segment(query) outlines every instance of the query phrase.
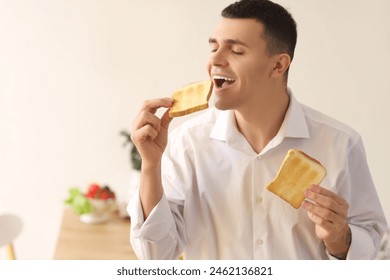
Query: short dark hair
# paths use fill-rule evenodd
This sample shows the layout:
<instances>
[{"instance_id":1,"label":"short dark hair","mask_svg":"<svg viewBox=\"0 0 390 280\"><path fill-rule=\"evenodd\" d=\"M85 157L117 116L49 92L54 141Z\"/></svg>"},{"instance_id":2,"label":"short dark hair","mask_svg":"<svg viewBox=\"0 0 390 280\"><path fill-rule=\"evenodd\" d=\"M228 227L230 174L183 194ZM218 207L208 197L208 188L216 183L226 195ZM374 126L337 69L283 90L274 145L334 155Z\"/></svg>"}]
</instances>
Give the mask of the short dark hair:
<instances>
[{"instance_id":1,"label":"short dark hair","mask_svg":"<svg viewBox=\"0 0 390 280\"><path fill-rule=\"evenodd\" d=\"M270 55L281 53L288 53L292 61L294 56L294 52L297 39L297 30L296 23L291 14L283 7L277 4L267 0L241 0L228 6L222 11L221 16L225 18L237 18L254 19L264 25L264 33L267 44L267 50Z\"/></svg>"}]
</instances>

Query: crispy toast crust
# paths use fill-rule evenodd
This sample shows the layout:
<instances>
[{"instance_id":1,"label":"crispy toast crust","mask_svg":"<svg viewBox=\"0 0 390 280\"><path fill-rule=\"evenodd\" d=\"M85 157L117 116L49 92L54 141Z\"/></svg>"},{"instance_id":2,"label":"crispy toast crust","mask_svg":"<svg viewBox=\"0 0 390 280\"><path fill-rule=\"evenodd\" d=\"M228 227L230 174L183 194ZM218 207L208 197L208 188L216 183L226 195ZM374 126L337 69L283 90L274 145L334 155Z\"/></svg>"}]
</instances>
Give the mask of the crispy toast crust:
<instances>
[{"instance_id":1,"label":"crispy toast crust","mask_svg":"<svg viewBox=\"0 0 390 280\"><path fill-rule=\"evenodd\" d=\"M309 159L313 161L322 166L322 164L317 160L310 156L304 152L300 150L298 150L296 151L300 153Z\"/></svg>"},{"instance_id":2,"label":"crispy toast crust","mask_svg":"<svg viewBox=\"0 0 390 280\"><path fill-rule=\"evenodd\" d=\"M305 199L304 192L311 184L320 184L323 179L326 175L326 170L320 162L303 152L295 149L290 149L287 154L282 164L276 177L266 188L287 202L295 208L299 208L303 200Z\"/></svg>"},{"instance_id":3,"label":"crispy toast crust","mask_svg":"<svg viewBox=\"0 0 390 280\"><path fill-rule=\"evenodd\" d=\"M176 90L172 95L172 97L175 101L169 112L169 117L178 117L182 116L202 110L208 108L208 102L211 96L213 85L212 81L206 80L186 85Z\"/></svg>"}]
</instances>

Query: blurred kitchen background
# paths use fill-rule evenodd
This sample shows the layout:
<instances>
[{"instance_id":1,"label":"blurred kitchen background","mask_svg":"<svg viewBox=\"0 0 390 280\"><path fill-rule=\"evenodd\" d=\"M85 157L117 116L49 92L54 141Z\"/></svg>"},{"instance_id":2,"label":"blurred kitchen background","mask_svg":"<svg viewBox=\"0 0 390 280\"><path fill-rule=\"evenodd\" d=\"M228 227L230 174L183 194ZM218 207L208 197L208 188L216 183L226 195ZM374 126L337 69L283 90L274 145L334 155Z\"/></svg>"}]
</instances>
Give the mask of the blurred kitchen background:
<instances>
[{"instance_id":1,"label":"blurred kitchen background","mask_svg":"<svg viewBox=\"0 0 390 280\"><path fill-rule=\"evenodd\" d=\"M119 131L130 129L131 123L144 99L169 96L174 89L188 83L208 78L205 68L209 53L208 38L218 22L220 11L233 0L184 0L147 1L135 0L0 0L0 213L14 213L23 219L23 229L14 243L18 259L52 259L56 245L69 187L85 189L93 182L109 185L116 193L119 201L127 201L133 174L129 158L129 148L122 147L124 140ZM299 35L296 53L289 77L290 86L299 101L330 115L350 125L361 134L365 144L369 165L388 220L390 220L390 189L388 185L388 164L390 157L389 107L390 101L389 71L390 59L390 0L343 0L339 1L317 0L276 0L291 11L297 22ZM184 119L173 120L172 127L178 126ZM5 259L5 253L0 249L0 259Z\"/></svg>"}]
</instances>

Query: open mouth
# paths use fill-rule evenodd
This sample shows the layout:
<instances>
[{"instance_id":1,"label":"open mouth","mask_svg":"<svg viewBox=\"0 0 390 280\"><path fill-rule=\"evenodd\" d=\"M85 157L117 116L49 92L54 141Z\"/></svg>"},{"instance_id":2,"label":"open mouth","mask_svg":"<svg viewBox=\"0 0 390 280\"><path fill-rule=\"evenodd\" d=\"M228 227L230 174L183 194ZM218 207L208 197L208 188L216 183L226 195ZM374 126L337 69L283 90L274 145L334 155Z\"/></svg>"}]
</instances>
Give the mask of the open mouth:
<instances>
[{"instance_id":1,"label":"open mouth","mask_svg":"<svg viewBox=\"0 0 390 280\"><path fill-rule=\"evenodd\" d=\"M218 75L214 75L213 78L214 83L216 87L216 88L221 89L227 87L231 85L235 82L235 79L231 79L233 78Z\"/></svg>"}]
</instances>

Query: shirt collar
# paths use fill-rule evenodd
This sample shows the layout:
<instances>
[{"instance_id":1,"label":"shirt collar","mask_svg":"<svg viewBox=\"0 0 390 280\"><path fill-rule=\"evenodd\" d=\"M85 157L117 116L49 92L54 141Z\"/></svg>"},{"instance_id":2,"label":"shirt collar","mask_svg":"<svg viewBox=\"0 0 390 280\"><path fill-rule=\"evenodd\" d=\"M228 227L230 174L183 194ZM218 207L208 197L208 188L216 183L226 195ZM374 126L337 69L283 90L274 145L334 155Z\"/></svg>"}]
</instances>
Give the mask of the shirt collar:
<instances>
[{"instance_id":1,"label":"shirt collar","mask_svg":"<svg viewBox=\"0 0 390 280\"><path fill-rule=\"evenodd\" d=\"M288 93L290 97L290 104L283 123L286 125L286 128L284 137L303 138L309 138L310 136L309 131L304 112L302 106L296 99L288 87Z\"/></svg>"},{"instance_id":2,"label":"shirt collar","mask_svg":"<svg viewBox=\"0 0 390 280\"><path fill-rule=\"evenodd\" d=\"M290 89L288 89L288 93L290 98L290 103L283 122L276 136L271 142L276 142L280 143L285 137L300 138L309 138L310 136L308 127L303 110L302 106L296 99L292 93ZM232 111L228 110L229 111L222 111L218 114L217 118L210 135L211 138L222 141L227 141L230 135L229 131L238 131L236 127L236 123Z\"/></svg>"}]
</instances>

